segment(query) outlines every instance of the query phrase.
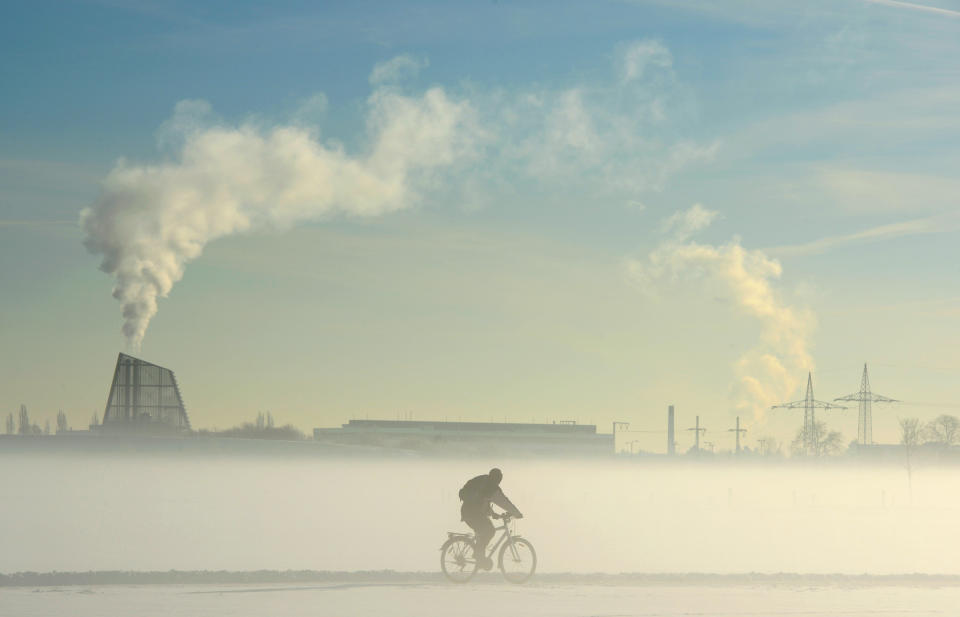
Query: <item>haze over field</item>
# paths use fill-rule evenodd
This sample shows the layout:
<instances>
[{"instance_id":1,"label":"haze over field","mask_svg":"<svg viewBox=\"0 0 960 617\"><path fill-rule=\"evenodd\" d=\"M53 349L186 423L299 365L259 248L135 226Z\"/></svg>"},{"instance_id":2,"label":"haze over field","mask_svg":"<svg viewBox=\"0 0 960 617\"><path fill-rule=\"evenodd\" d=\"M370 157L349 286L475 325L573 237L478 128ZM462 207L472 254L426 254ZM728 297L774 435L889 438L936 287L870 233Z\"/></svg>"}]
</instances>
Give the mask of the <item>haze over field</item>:
<instances>
[{"instance_id":1,"label":"haze over field","mask_svg":"<svg viewBox=\"0 0 960 617\"><path fill-rule=\"evenodd\" d=\"M951 546L960 543L956 521L960 500L951 489L954 471L929 469L916 472L911 500L905 471L898 467L755 467L712 465L648 465L590 460L496 460L394 459L384 460L251 457L180 458L173 453L145 458L132 456L1 457L2 466L19 471L5 479L0 526L12 532L0 557L0 572L116 570L249 570L272 569L437 571L444 532L468 530L459 520L458 490L464 481L497 463L505 471L503 489L525 515L516 529L535 544L542 572L656 572L897 574L902 573L960 574Z\"/></svg>"}]
</instances>

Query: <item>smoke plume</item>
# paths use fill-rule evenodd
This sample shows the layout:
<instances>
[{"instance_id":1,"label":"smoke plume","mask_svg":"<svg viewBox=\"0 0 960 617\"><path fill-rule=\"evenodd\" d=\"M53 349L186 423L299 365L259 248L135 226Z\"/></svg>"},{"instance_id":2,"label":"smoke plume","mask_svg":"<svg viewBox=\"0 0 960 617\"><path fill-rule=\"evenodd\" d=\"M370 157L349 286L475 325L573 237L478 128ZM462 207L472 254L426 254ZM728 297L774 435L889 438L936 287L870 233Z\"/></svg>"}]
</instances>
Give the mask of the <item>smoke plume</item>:
<instances>
[{"instance_id":1,"label":"smoke plume","mask_svg":"<svg viewBox=\"0 0 960 617\"><path fill-rule=\"evenodd\" d=\"M338 215L375 216L407 207L417 200L417 187L470 151L474 113L468 104L450 99L441 88L432 88L419 97L408 97L389 85L380 87L368 98L367 147L360 155L350 155L339 145L321 142L315 132L300 126L279 126L266 129L251 125L202 127L190 120L176 117L165 125L166 130L180 131L182 145L173 160L155 165L132 165L120 160L105 179L99 200L80 214L87 250L102 257L101 269L116 279L113 295L122 304L123 333L131 345L138 348L157 309L158 299L166 296L184 273L185 264L199 256L209 241L225 236L265 228L284 228L300 222ZM177 108L209 112L204 103L193 102Z\"/></svg>"},{"instance_id":2,"label":"smoke plume","mask_svg":"<svg viewBox=\"0 0 960 617\"><path fill-rule=\"evenodd\" d=\"M677 213L665 221L664 230L668 237L643 260L628 261L628 268L637 281L649 289L664 279L677 279L683 276L698 277L720 287L731 296L740 311L757 319L761 325L761 341L739 358L734 367L738 380L733 389L733 394L738 411L751 411L759 421L770 405L785 400L795 391L806 371L813 367L809 350L809 338L814 325L812 313L786 305L774 289L773 281L780 277L782 270L780 263L758 250L746 250L737 239L718 247L689 240L694 233L708 226L716 217L716 213L697 204L686 211Z\"/></svg>"}]
</instances>

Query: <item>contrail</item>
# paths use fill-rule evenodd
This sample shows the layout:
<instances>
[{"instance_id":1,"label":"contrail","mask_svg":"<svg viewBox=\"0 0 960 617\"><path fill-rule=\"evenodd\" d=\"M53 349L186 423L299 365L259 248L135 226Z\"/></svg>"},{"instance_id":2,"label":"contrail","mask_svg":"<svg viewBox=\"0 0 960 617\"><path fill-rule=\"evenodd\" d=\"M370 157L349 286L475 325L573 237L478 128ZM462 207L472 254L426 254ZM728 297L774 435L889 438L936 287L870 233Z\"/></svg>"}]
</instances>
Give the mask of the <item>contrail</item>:
<instances>
[{"instance_id":1,"label":"contrail","mask_svg":"<svg viewBox=\"0 0 960 617\"><path fill-rule=\"evenodd\" d=\"M865 0L871 3L926 12L939 14L955 18L960 17L960 11L905 2L897 0Z\"/></svg>"},{"instance_id":2,"label":"contrail","mask_svg":"<svg viewBox=\"0 0 960 617\"><path fill-rule=\"evenodd\" d=\"M960 226L956 216L933 216L877 226L853 233L826 237L800 244L771 247L763 250L777 256L794 256L820 254L836 247L861 242L896 238L905 236L955 232Z\"/></svg>"}]
</instances>

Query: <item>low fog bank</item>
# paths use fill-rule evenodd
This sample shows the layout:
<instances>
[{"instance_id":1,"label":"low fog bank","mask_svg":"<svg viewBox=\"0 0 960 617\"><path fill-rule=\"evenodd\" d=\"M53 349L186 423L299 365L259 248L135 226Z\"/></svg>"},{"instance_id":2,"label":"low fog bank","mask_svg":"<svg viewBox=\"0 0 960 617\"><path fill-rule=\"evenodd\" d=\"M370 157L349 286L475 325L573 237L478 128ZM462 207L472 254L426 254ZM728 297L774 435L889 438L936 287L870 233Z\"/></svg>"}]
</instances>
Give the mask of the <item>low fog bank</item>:
<instances>
[{"instance_id":1,"label":"low fog bank","mask_svg":"<svg viewBox=\"0 0 960 617\"><path fill-rule=\"evenodd\" d=\"M516 529L536 545L541 573L735 573L960 574L955 552L960 543L960 502L953 470L928 468L914 471L912 491L901 467L803 466L646 465L624 460L462 460L395 457L391 459L316 457L216 457L63 455L55 457L8 453L0 456L2 468L0 523L7 541L0 555L0 572L220 570L233 571L279 570L436 572L445 531L467 529L459 520L457 492L463 482L495 465L504 469L503 489L525 514Z\"/></svg>"},{"instance_id":2,"label":"low fog bank","mask_svg":"<svg viewBox=\"0 0 960 617\"><path fill-rule=\"evenodd\" d=\"M449 583L440 572L419 572L373 571L335 572L304 570L288 571L267 570L234 572L226 571L189 571L170 570L149 572L122 571L62 572L0 574L0 587L51 587L109 585L295 585L307 584L328 585L445 585ZM764 573L719 574L709 573L547 573L540 574L526 584L530 586L619 586L642 587L685 586L701 587L766 586L805 588L820 587L860 588L865 587L960 587L960 575L929 575L921 574L871 575ZM480 572L471 579L471 585L504 585L504 579L496 572Z\"/></svg>"}]
</instances>

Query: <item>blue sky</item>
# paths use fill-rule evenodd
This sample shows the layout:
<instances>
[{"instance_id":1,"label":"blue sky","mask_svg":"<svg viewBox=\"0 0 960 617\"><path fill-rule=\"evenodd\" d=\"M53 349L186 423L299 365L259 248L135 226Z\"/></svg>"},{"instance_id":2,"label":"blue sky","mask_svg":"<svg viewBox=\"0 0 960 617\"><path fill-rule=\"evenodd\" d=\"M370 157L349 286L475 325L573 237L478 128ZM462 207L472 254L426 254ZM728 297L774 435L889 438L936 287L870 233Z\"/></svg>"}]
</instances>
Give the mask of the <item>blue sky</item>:
<instances>
[{"instance_id":1,"label":"blue sky","mask_svg":"<svg viewBox=\"0 0 960 617\"><path fill-rule=\"evenodd\" d=\"M0 410L13 411L23 401L42 419L63 408L77 426L102 407L115 353L128 349L111 275L97 270L105 253L83 248L93 232L77 223L84 207L101 214L97 220L153 221L119 229L159 229L180 260L142 339L141 356L177 370L196 426L231 426L265 409L306 429L364 416L536 420L568 419L658 428L667 403L724 430L739 413L754 432L790 440L798 418L761 411L772 399L797 398L809 367L821 399L855 391L863 361L872 362L877 392L918 404L876 413L875 438L893 440L898 416L931 417L960 402L958 251L960 2L914 3L857 0L801 3L704 2L520 3L284 3L42 2L16 5L0 27L0 285ZM130 259L163 262L165 253L143 253L152 236L118 248L102 226L96 240ZM312 153L312 164L270 175L258 161L289 161L290 152ZM851 440L856 434L855 412L829 418ZM159 173L157 185L142 184L139 173Z\"/></svg>"}]
</instances>

